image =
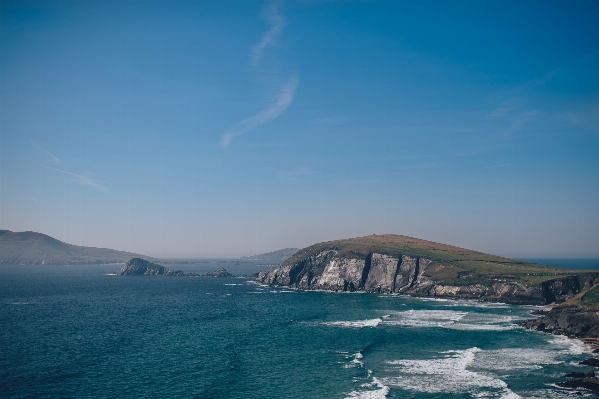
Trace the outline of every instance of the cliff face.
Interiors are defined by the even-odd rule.
[[[554,279],[535,284],[525,284],[512,276],[506,276],[463,271],[446,279],[447,270],[453,270],[453,265],[443,265],[424,257],[405,255],[395,257],[375,252],[368,253],[364,258],[329,248],[324,248],[311,253],[307,252],[305,256],[295,256],[278,267],[260,272],[256,281],[263,284],[309,290],[357,291],[404,294],[423,297],[438,297],[456,299],[474,299],[519,304],[529,304],[542,305],[555,302],[560,303],[571,298],[577,294],[586,286],[592,285],[599,275],[577,275]]]
[[[280,285],[311,290],[356,291],[404,293],[426,281],[423,274],[430,260],[423,258],[404,256],[399,258],[377,253],[371,253],[364,259],[340,256],[336,250],[325,250],[295,262],[286,262],[280,266],[260,273],[257,280],[263,284],[274,285]]]

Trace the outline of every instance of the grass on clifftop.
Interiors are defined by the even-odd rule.
[[[599,307],[599,285],[597,285],[589,290],[585,293],[584,293],[580,299],[580,302],[582,305],[594,307]]]
[[[460,285],[475,284],[483,276],[493,275],[496,279],[517,280],[526,284],[533,284],[570,275],[594,272],[563,269],[511,259],[406,236],[405,235],[375,235],[320,243],[300,250],[284,263],[294,262],[327,249],[335,249],[342,256],[364,259],[373,252],[395,257],[403,255],[426,258],[435,262],[426,269],[426,274],[434,278]]]

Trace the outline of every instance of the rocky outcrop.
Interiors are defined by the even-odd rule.
[[[181,270],[172,270],[166,267],[153,263],[147,261],[140,258],[133,258],[123,266],[121,270],[115,273],[117,275],[151,275],[174,276],[186,276]]]
[[[565,305],[555,307],[545,315],[539,318],[520,323],[521,326],[533,330],[579,338],[599,338],[599,311],[575,305]]]
[[[259,273],[256,281],[262,284],[308,290],[355,291],[404,294],[422,297],[435,297],[457,299],[471,299],[502,302],[514,304],[527,304],[544,305],[556,302],[560,303],[573,297],[585,287],[591,285],[598,278],[598,274],[577,275],[553,279],[534,285],[526,285],[511,276],[486,274],[464,271],[450,278],[443,278],[442,273],[453,266],[440,264],[425,257],[405,255],[393,256],[376,252],[371,252],[364,256],[343,253],[333,248],[324,248],[320,250],[296,255],[279,266]]]
[[[579,378],[571,380],[564,382],[558,382],[557,385],[561,387],[574,389],[578,389],[582,388],[590,390],[599,393],[599,378],[595,377],[582,377],[584,378]]]
[[[216,271],[208,272],[207,272],[203,274],[203,276],[218,277],[235,277],[235,276],[227,271],[223,268],[220,269]]]

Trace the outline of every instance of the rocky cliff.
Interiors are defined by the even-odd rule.
[[[115,273],[117,275],[151,275],[174,276],[186,276],[181,270],[173,270],[158,264],[152,263],[147,261],[140,258],[133,258],[125,264],[121,270]]]
[[[356,291],[405,294],[424,297],[437,297],[457,299],[474,299],[519,304],[534,304],[541,305],[568,300],[599,279],[599,273],[578,273],[522,262],[403,236],[386,235],[364,237],[318,244],[301,250],[279,266],[259,273],[256,281],[263,284],[309,290]]]
[[[545,315],[539,318],[519,324],[528,329],[579,338],[599,338],[599,310],[590,309],[574,305],[564,305],[555,307]]]

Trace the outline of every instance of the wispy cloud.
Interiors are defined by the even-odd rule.
[[[40,143],[36,141],[30,140],[30,142],[35,148],[40,150],[44,152],[48,157],[48,162],[54,164],[59,164],[61,161],[54,155],[51,152],[44,148],[44,146]]]
[[[288,82],[284,84],[276,97],[273,105],[259,113],[240,122],[235,128],[221,136],[220,146],[228,148],[233,138],[239,136],[256,127],[276,118],[286,110],[293,100],[298,83],[298,76],[294,75]]]
[[[79,184],[90,186],[104,192],[108,191],[108,188],[100,184],[90,177],[76,174],[70,172],[55,168],[39,164],[39,166],[75,177]]]
[[[281,2],[276,1],[269,4],[269,5],[266,9],[266,17],[270,24],[270,28],[259,43],[252,47],[251,61],[252,65],[257,65],[261,58],[266,47],[275,43],[278,37],[281,33],[286,24],[286,20],[283,16],[279,14],[279,9]]]

